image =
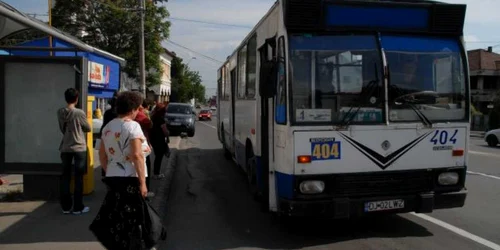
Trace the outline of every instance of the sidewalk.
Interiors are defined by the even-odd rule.
[[[23,191],[23,176],[21,175],[0,175],[0,182],[4,182],[5,183],[0,183],[0,201],[7,195],[11,193],[22,193]]]
[[[483,131],[471,131],[470,133],[470,137],[479,138],[484,138],[485,132]]]
[[[88,214],[80,215],[63,215],[57,202],[30,201],[20,202],[0,202],[0,250],[7,249],[18,249],[63,250],[104,249],[96,240],[92,233],[88,229],[89,225],[95,217],[105,196],[106,188],[101,179],[101,168],[94,168],[95,188],[94,193],[83,198],[85,203],[91,210]],[[170,145],[173,150],[170,159],[164,159],[162,169],[167,178],[160,180],[151,180],[152,190],[156,194],[151,203],[163,217],[165,206],[165,197],[168,193],[176,161],[177,149],[180,143],[181,139],[175,136],[171,141]]]

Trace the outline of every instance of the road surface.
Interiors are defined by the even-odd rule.
[[[224,159],[222,149],[217,137],[215,121],[197,122],[195,137],[181,140],[177,167],[168,202],[166,223],[168,230],[168,242],[161,247],[168,250],[222,249],[427,249],[500,249],[500,180],[500,166],[499,162],[500,148],[487,148],[482,140],[476,139],[472,141],[467,184],[469,195],[464,208],[436,211],[431,214],[408,214],[359,219],[347,221],[317,220],[296,220],[281,222],[271,214],[262,212],[257,204],[248,193],[244,175],[233,162]]]

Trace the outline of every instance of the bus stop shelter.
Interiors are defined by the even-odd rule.
[[[93,100],[88,98],[88,83],[89,63],[87,59],[82,53],[91,53],[125,63],[123,59],[88,45],[76,38],[66,34],[34,18],[27,16],[5,3],[0,1],[0,41],[27,30],[37,30],[70,46],[53,48],[49,47],[25,46],[0,46],[0,50],[10,55],[0,55],[0,99],[4,100],[0,105],[0,173],[23,174],[24,196],[30,199],[56,199],[59,195],[59,177],[62,172],[62,167],[58,149],[62,136],[57,122],[56,113],[58,109],[65,106],[63,93],[68,88],[73,87],[79,89],[81,93],[79,107],[86,111],[91,124],[92,118],[91,109]],[[93,189],[93,152],[92,143],[88,143],[89,149],[88,166],[84,193],[91,193]],[[45,51],[49,55],[40,55],[40,53],[25,53],[30,51],[35,52]],[[53,56],[57,52],[69,52],[62,56]],[[88,134],[87,141],[92,142],[92,133]]]

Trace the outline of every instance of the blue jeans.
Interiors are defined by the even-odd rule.
[[[63,172],[61,176],[60,185],[60,201],[63,211],[69,211],[72,207],[74,211],[79,211],[83,210],[84,206],[83,201],[83,177],[86,172],[86,168],[87,152],[62,152],[61,156],[63,167]],[[74,187],[73,200],[71,196],[70,187],[72,172],[74,177]],[[72,161],[74,160],[74,168],[73,166]]]

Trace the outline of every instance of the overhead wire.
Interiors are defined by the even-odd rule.
[[[230,27],[243,28],[248,29],[252,29],[253,27],[241,25],[231,24],[225,23],[215,22],[200,20],[191,19],[172,17],[168,17],[167,19],[173,20],[176,21],[181,21],[198,23],[205,24],[223,26]]]
[[[214,62],[222,64],[223,62],[219,60],[212,57],[208,56],[196,51],[184,46],[177,43],[169,39],[166,40],[166,41],[176,46],[184,49],[198,55],[203,57]]]

